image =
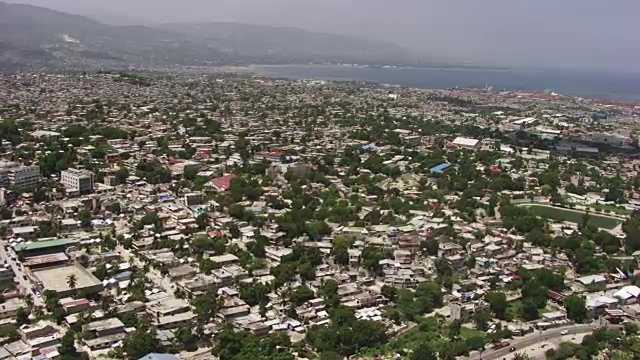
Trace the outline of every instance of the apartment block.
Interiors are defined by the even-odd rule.
[[[70,168],[70,169],[62,171],[60,181],[65,187],[68,193],[82,195],[88,194],[93,192],[94,186],[94,175],[91,171],[80,169],[76,169]]]

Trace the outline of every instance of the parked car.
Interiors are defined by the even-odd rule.
[[[494,344],[491,348],[495,350],[504,348],[510,345],[511,344],[507,341],[502,341],[502,342]]]

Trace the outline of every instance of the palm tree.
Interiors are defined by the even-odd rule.
[[[75,274],[70,274],[67,278],[67,284],[71,290],[75,289],[77,284],[77,278]]]
[[[34,305],[33,294],[29,293],[26,293],[22,295],[21,298],[25,303],[30,311],[32,310]]]
[[[42,306],[37,306],[39,307],[35,307],[33,311],[33,315],[37,318],[35,319],[41,319],[43,318],[45,314],[44,309]]]
[[[187,295],[185,291],[181,288],[179,286],[174,292],[174,296],[178,299],[185,299]]]

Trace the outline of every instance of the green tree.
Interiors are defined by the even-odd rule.
[[[134,332],[130,334],[124,341],[123,345],[123,349],[131,359],[138,359],[152,352],[162,352],[162,345],[156,336],[156,332],[151,325],[148,319],[144,318],[139,321],[138,326]]]
[[[489,313],[485,311],[480,311],[482,312],[476,312],[473,317],[473,319],[477,329],[481,331],[486,332],[489,328],[489,324],[492,318],[490,314]]]
[[[418,345],[412,352],[409,357],[410,360],[436,360],[437,358],[435,353],[429,342],[425,341],[421,341]]]
[[[196,226],[197,224],[199,230],[203,231],[206,230],[208,223],[209,220],[208,215],[207,213],[202,213],[196,217]]]
[[[75,346],[75,333],[73,330],[69,330],[62,336],[61,343],[58,349],[59,354],[64,358],[74,358],[78,356],[77,350]]]
[[[303,304],[307,301],[312,299],[315,297],[313,291],[303,284],[295,288],[291,293],[289,299],[290,303],[294,304],[295,306],[299,306]]]
[[[458,339],[459,338],[462,324],[459,320],[455,320],[449,324],[448,335],[449,339],[454,340]]]
[[[588,315],[588,311],[584,297],[580,296],[576,294],[571,294],[564,299],[563,303],[565,307],[567,313],[567,317],[572,320],[578,323],[582,323],[587,319]]]
[[[316,277],[316,273],[315,269],[311,264],[307,263],[301,263],[298,268],[298,272],[301,278],[306,281],[311,281],[315,279]]]
[[[539,312],[538,307],[534,300],[530,299],[525,299],[522,303],[522,317],[527,321],[531,321],[539,318]]]
[[[492,312],[496,318],[501,319],[506,319],[506,311],[508,307],[507,297],[503,292],[497,291],[490,291],[485,295],[485,299],[489,304]]]
[[[29,322],[29,315],[28,311],[21,307],[17,309],[15,320],[16,318],[16,324],[19,326],[30,323]]]
[[[78,213],[78,219],[82,228],[88,228],[91,226],[92,214],[88,210],[84,209]]]

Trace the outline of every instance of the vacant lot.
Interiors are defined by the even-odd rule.
[[[535,214],[541,217],[559,221],[564,221],[576,223],[580,223],[585,212],[577,210],[554,207],[549,205],[527,204],[525,205]],[[590,216],[590,221],[595,225],[601,228],[612,229],[614,228],[622,222],[622,220],[617,218],[604,216],[591,213]]]

